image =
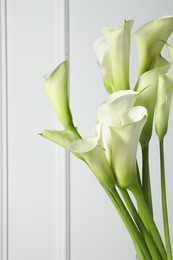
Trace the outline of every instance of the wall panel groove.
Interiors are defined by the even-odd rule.
[[[1,69],[0,74],[1,72],[1,103],[0,101],[1,107],[1,120],[0,124],[1,130],[1,260],[8,260],[8,93],[7,88],[8,82],[7,59],[7,4],[6,0],[1,0],[1,56]]]

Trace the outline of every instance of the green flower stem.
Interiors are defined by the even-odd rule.
[[[116,208],[124,223],[132,239],[136,249],[138,256],[140,260],[145,259],[147,260],[152,259],[145,242],[136,226],[129,213],[119,195],[116,189],[117,188],[113,188],[109,190],[105,189],[106,192],[110,198]]]
[[[77,137],[80,139],[81,139],[81,137],[78,131],[77,132],[77,128],[73,125],[69,130]]]
[[[166,189],[165,173],[164,156],[164,140],[160,141],[160,159],[161,177],[161,188],[162,204],[163,218],[164,228],[165,240],[166,244],[167,258],[168,260],[172,260],[172,252],[170,239],[169,228],[168,213],[167,206]]]
[[[149,228],[150,233],[155,243],[156,244],[160,254],[163,260],[167,260],[166,252],[160,235],[155,223],[153,220],[151,213],[146,203],[142,193],[141,192],[137,185],[132,186],[130,189],[134,196],[136,200],[138,205],[140,205],[140,210],[141,218],[146,220]]]
[[[139,246],[139,241],[137,241],[133,233],[129,227],[124,215],[117,202],[111,192],[107,189],[105,189],[106,192],[110,199],[114,205],[121,218],[127,229],[128,230],[131,237],[136,250],[137,254],[138,255],[140,260],[146,260],[146,258],[142,249],[141,248],[140,244]]]
[[[149,161],[149,148],[148,146],[144,148],[142,146],[142,183],[144,198],[151,212],[152,217],[153,216],[153,212],[152,199],[151,191],[150,178]]]
[[[149,234],[137,211],[127,191],[127,190],[120,188],[119,189],[124,200],[132,216],[145,240],[151,255],[153,260],[154,259],[161,260],[161,259],[160,255],[152,238]]]
[[[138,163],[136,160],[137,175],[137,182],[139,187],[142,187],[140,173]]]

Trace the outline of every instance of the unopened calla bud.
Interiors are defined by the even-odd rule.
[[[166,74],[165,75],[161,75],[159,76],[158,89],[157,96],[156,109],[155,122],[155,126],[156,132],[158,136],[160,141],[163,140],[164,136],[166,135],[168,126],[168,122],[170,107],[172,98],[173,90],[173,77],[170,76]]]

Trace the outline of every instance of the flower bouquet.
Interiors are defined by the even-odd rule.
[[[129,61],[130,53],[131,31],[133,24],[132,20],[124,21],[124,25],[110,29],[105,27],[102,32],[103,35],[95,42],[94,47],[98,64],[100,68],[105,88],[109,94],[98,108],[96,112],[95,125],[90,137],[82,138],[73,122],[73,118],[70,109],[68,91],[68,60],[63,61],[46,79],[45,88],[55,111],[59,121],[63,124],[64,130],[46,130],[41,133],[42,136],[65,148],[85,163],[89,167],[100,183],[116,209],[128,231],[135,247],[139,260],[172,260],[171,242],[169,228],[166,194],[165,169],[164,162],[164,138],[167,132],[169,114],[173,89],[173,77],[167,74],[173,60],[173,45],[166,42],[173,31],[173,17],[165,17],[150,21],[137,30],[134,34],[138,50],[139,62],[138,77],[134,88],[130,90],[129,77]],[[152,191],[150,183],[149,150],[149,146],[152,135],[152,130],[153,122],[160,146],[160,165],[161,187],[162,208],[164,232],[164,240],[161,236],[154,219],[152,196]],[[138,167],[137,154],[137,147],[140,142],[142,158],[140,167]],[[163,47],[168,51],[169,61],[161,54]]]

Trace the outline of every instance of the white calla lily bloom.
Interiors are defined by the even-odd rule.
[[[112,145],[111,144],[112,158],[112,166],[116,175],[117,180],[119,184],[122,188],[127,188],[135,184],[137,180],[137,176],[136,159],[137,149],[142,129],[146,122],[147,118],[147,109],[141,106],[137,106],[130,109],[123,115],[121,125],[118,127],[111,127]]]
[[[153,119],[156,102],[157,93],[158,85],[158,81],[159,75],[165,73],[169,70],[170,64],[169,62],[168,62],[160,56],[156,61],[155,59],[155,64],[153,64],[154,68],[144,73],[140,76],[135,88],[136,91],[140,92],[140,93],[137,98],[136,105],[142,106],[146,107],[147,110],[149,115],[148,114],[148,119],[142,131],[141,138],[140,136],[140,141],[142,148],[147,147],[149,142],[151,138],[152,133]]]
[[[134,91],[126,90],[112,93],[100,106],[97,111],[96,120],[97,134],[83,140],[78,140],[73,142],[71,147],[74,151],[79,153],[85,157],[90,155],[91,151],[93,152],[97,146],[97,154],[98,150],[102,152],[102,157],[106,156],[101,164],[105,164],[110,166],[108,167],[113,170],[116,180],[121,187],[126,188],[136,183],[137,178],[136,163],[136,158],[137,148],[141,132],[144,125],[147,119],[147,112],[146,108],[139,106],[134,106],[138,93]],[[91,169],[93,169],[92,163],[94,166],[100,163],[101,159],[95,155],[94,158],[94,162],[90,160],[88,163]],[[103,168],[106,169],[107,166]]]
[[[170,35],[173,31],[173,17],[169,16],[167,17],[163,17],[159,19],[152,20],[145,24],[134,33],[138,49],[139,59],[139,75],[151,69],[151,66],[155,57],[160,54],[161,51],[166,42]]]
[[[69,106],[68,87],[68,61],[65,60],[65,61],[60,64],[46,79],[45,77],[45,89],[47,94],[56,113],[57,117],[64,127],[65,128],[70,130],[74,128],[72,116],[71,111]]]
[[[130,90],[120,90],[122,91],[115,92],[108,96],[104,101],[99,107],[97,110],[97,113],[96,118],[98,122],[101,122],[105,124],[110,126],[114,126],[119,125],[120,119],[121,121],[122,116],[126,110],[133,106],[137,98],[137,95],[140,93]]]
[[[61,146],[67,150],[71,152],[75,155],[80,159],[83,159],[81,155],[72,151],[71,148],[71,144],[74,140],[78,140],[79,138],[79,136],[75,135],[77,134],[69,130],[64,129],[66,130],[57,131],[59,130],[45,130],[41,133],[39,134],[43,137],[51,141],[52,142]]]
[[[104,84],[108,92],[111,93],[123,89],[129,89],[129,64],[130,48],[131,30],[133,23],[132,19],[128,21],[124,21],[124,25],[110,29],[105,27],[102,32],[103,36],[96,41],[94,45],[94,50],[96,54],[98,64],[100,66]]]
[[[78,140],[74,141],[71,145],[71,149],[75,152],[81,154],[87,164],[99,181],[103,187],[110,189],[115,187],[116,179],[112,169],[109,164],[106,157],[104,150],[99,146],[92,136],[91,138],[87,138],[84,140]]]
[[[160,75],[159,77],[158,88],[157,96],[156,109],[155,122],[155,126],[156,132],[158,136],[160,141],[162,141],[167,132],[168,124],[169,113],[170,109],[173,91],[173,77],[172,77],[167,74],[163,75]]]

